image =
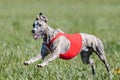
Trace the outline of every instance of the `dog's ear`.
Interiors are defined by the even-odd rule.
[[[41,13],[39,13],[39,18],[43,21],[47,23],[48,19]]]
[[[40,16],[38,14],[36,17],[36,20],[40,20]]]

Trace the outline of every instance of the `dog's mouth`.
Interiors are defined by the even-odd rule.
[[[40,34],[36,33],[34,33],[33,36],[33,37],[36,41],[39,37],[40,39]]]

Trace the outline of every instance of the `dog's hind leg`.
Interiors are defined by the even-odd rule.
[[[95,76],[95,68],[94,59],[89,59],[89,63],[91,66],[93,76],[94,74]]]
[[[104,47],[101,41],[99,41],[99,45],[94,48],[96,49],[94,49],[96,54],[97,54],[100,59],[104,64],[110,76],[111,79],[112,75],[112,72],[111,74],[110,68],[105,55],[104,48]]]
[[[108,62],[107,61],[104,51],[99,51],[99,49],[97,49],[97,52],[96,52],[99,58],[101,59],[105,66],[109,74],[111,75],[111,73]]]
[[[82,50],[80,54],[81,56],[82,62],[85,64],[90,64],[91,65],[92,73],[94,76],[95,74],[95,67],[94,60],[89,58],[93,51],[91,50],[93,49],[87,48],[86,48]]]

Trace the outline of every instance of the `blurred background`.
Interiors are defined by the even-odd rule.
[[[93,34],[100,38],[103,42],[105,46],[105,48],[106,56],[110,65],[110,67],[114,77],[113,80],[119,80],[120,78],[119,73],[114,73],[116,69],[120,69],[120,51],[119,53],[120,47],[120,0],[0,0],[0,80],[93,80],[91,72],[91,68],[90,65],[83,65],[79,56],[69,61],[66,61],[59,59],[56,60],[48,66],[44,68],[37,68],[37,66],[36,65],[43,61],[39,61],[33,64],[28,66],[24,66],[24,61],[29,59],[39,53],[42,40],[42,39],[35,41],[32,37],[31,33],[32,25],[35,19],[37,14],[41,12],[48,18],[48,25],[56,29],[58,28],[67,33],[77,33],[79,32],[84,33],[88,33]],[[103,64],[98,58],[95,54],[90,58],[95,58],[96,72],[95,80],[109,80],[107,72]]]

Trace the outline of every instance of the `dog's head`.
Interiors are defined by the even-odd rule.
[[[33,24],[33,29],[31,31],[33,35],[33,37],[35,40],[41,37],[45,32],[47,24],[46,25],[47,21],[47,18],[41,13],[38,15],[37,16],[35,22]]]

